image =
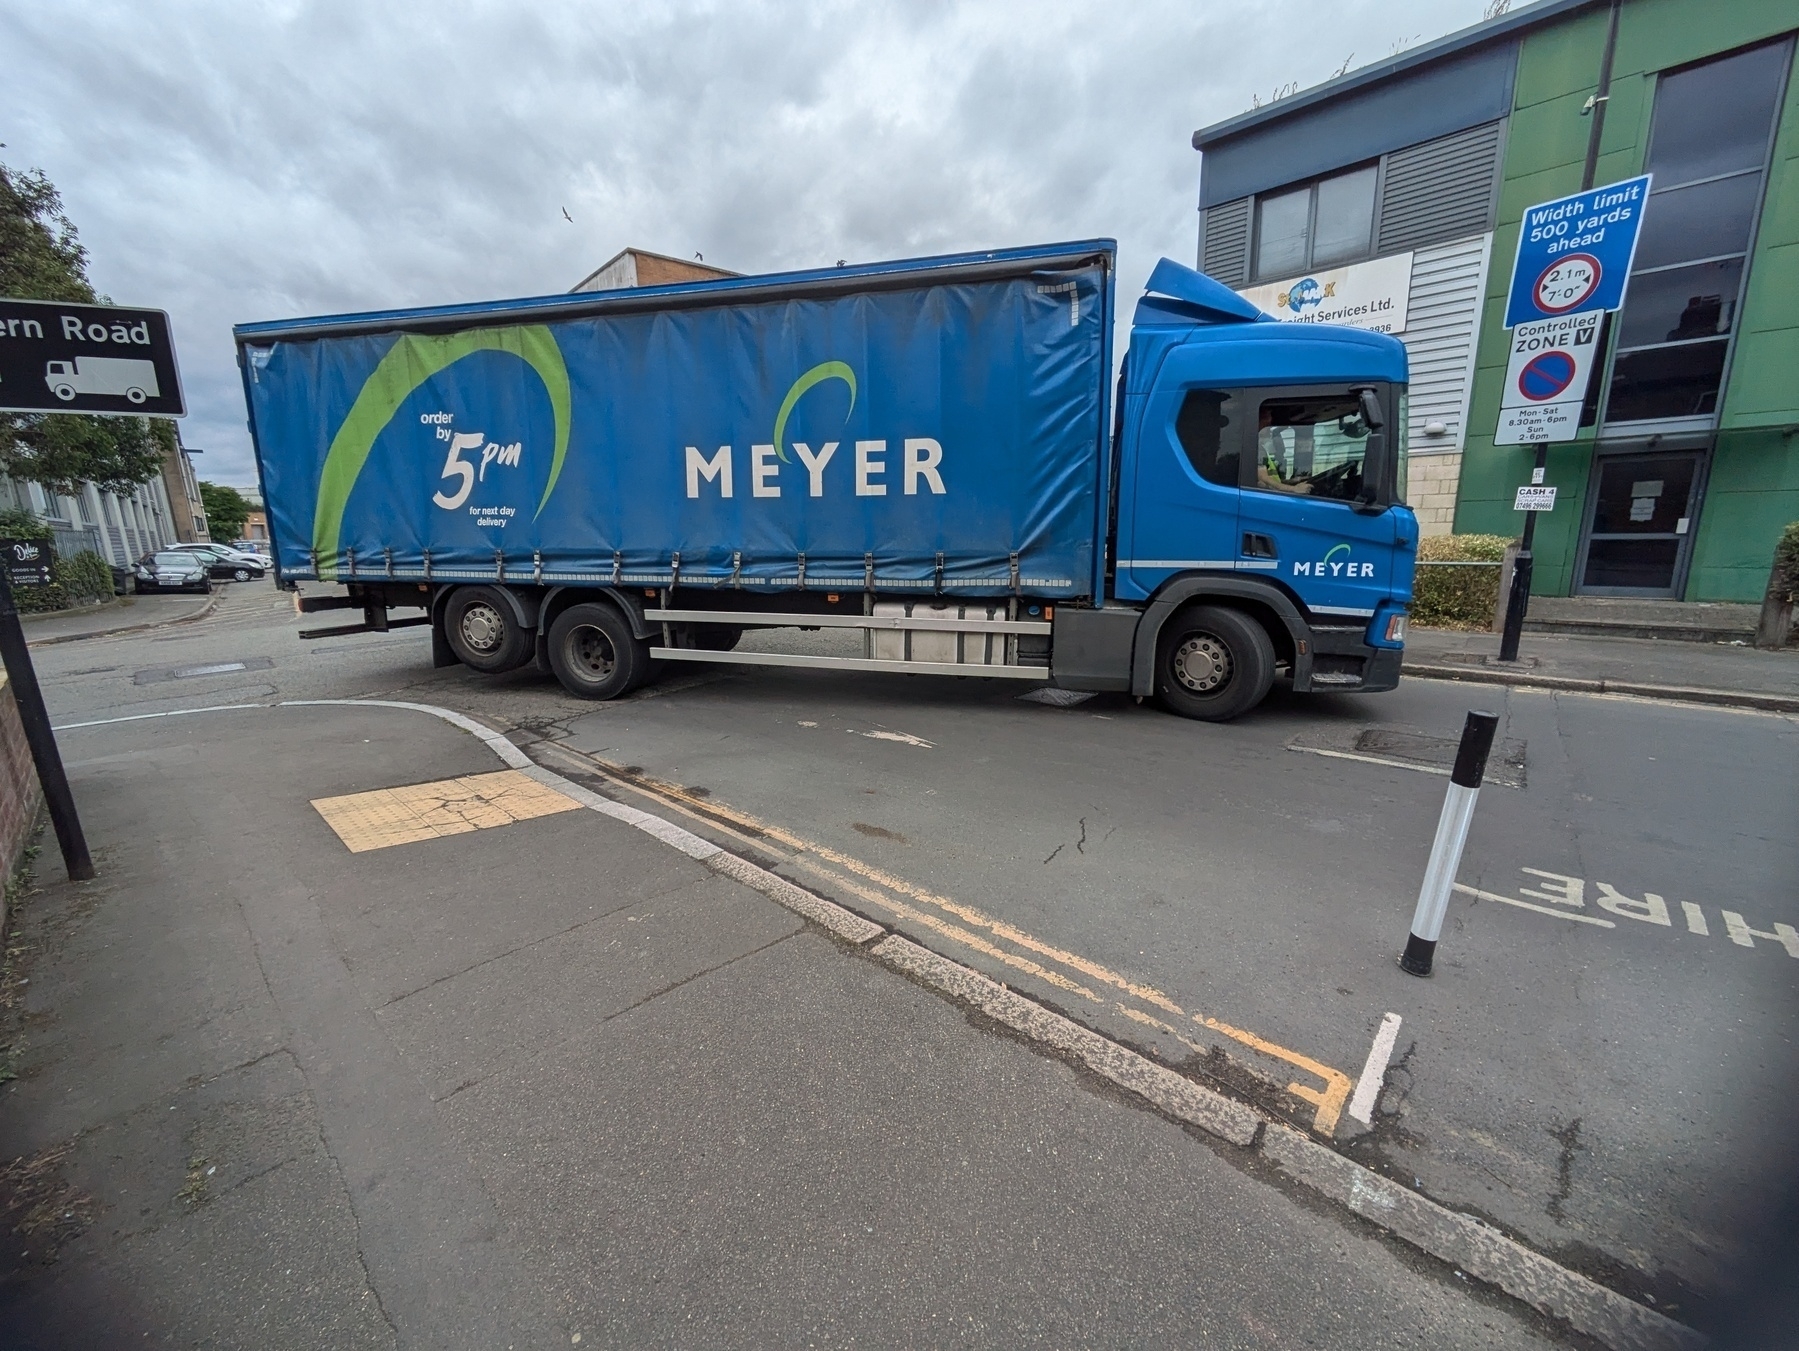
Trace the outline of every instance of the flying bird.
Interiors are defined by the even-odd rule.
[[[565,219],[572,223],[572,215],[571,217],[564,206],[562,209],[562,213]]]

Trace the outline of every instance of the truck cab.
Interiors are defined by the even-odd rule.
[[[1133,643],[1130,687],[1197,717],[1229,717],[1259,702],[1278,667],[1287,670],[1295,690],[1379,691],[1398,684],[1418,527],[1405,503],[1405,347],[1391,336],[1347,328],[1277,323],[1209,277],[1163,259],[1136,310],[1118,389],[1115,523],[1108,603],[1144,609]]]

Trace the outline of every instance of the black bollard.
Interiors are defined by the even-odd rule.
[[[1450,892],[1455,881],[1498,721],[1496,713],[1472,710],[1467,714],[1457,755],[1415,911],[1407,945],[1398,962],[1402,969],[1415,976],[1430,975],[1435,951]]]
[[[76,881],[93,879],[95,873],[38,682],[7,575],[0,566],[0,654],[5,667],[69,878]]]

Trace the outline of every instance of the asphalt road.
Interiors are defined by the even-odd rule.
[[[1795,963],[1774,925],[1799,923],[1791,805],[1799,796],[1799,729],[1791,718],[1593,697],[1409,682],[1388,696],[1284,698],[1225,728],[1188,723],[1114,696],[1056,708],[984,682],[682,669],[618,705],[581,705],[545,678],[432,671],[422,631],[299,644],[287,599],[259,586],[234,589],[214,617],[179,629],[41,649],[37,662],[58,723],[221,704],[376,694],[425,699],[519,729],[544,764],[688,814],[683,823],[1107,1031],[1199,1068],[1456,1208],[1476,1211],[1573,1266],[1699,1320],[1764,1238],[1761,1222],[1793,1168]],[[1433,979],[1416,981],[1395,968],[1443,790],[1435,764],[1469,706],[1494,706],[1514,755],[1510,780],[1484,790]],[[1386,1014],[1402,1020],[1370,1128],[1353,1119],[1344,1099]],[[219,771],[253,791],[281,769],[250,756]]]

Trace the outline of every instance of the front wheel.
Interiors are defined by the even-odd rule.
[[[609,700],[627,693],[650,673],[649,646],[636,638],[627,619],[613,605],[602,603],[576,604],[561,613],[551,625],[548,638],[548,658],[552,671],[568,693],[584,699]]]
[[[1227,721],[1257,706],[1269,690],[1274,676],[1275,656],[1272,640],[1262,626],[1243,612],[1219,606],[1197,605],[1181,611],[1165,625],[1158,639],[1155,691],[1164,707],[1182,716],[1207,721]]]
[[[247,582],[251,579],[252,575],[249,569],[242,567],[238,567],[232,571],[232,580],[238,582]]]

